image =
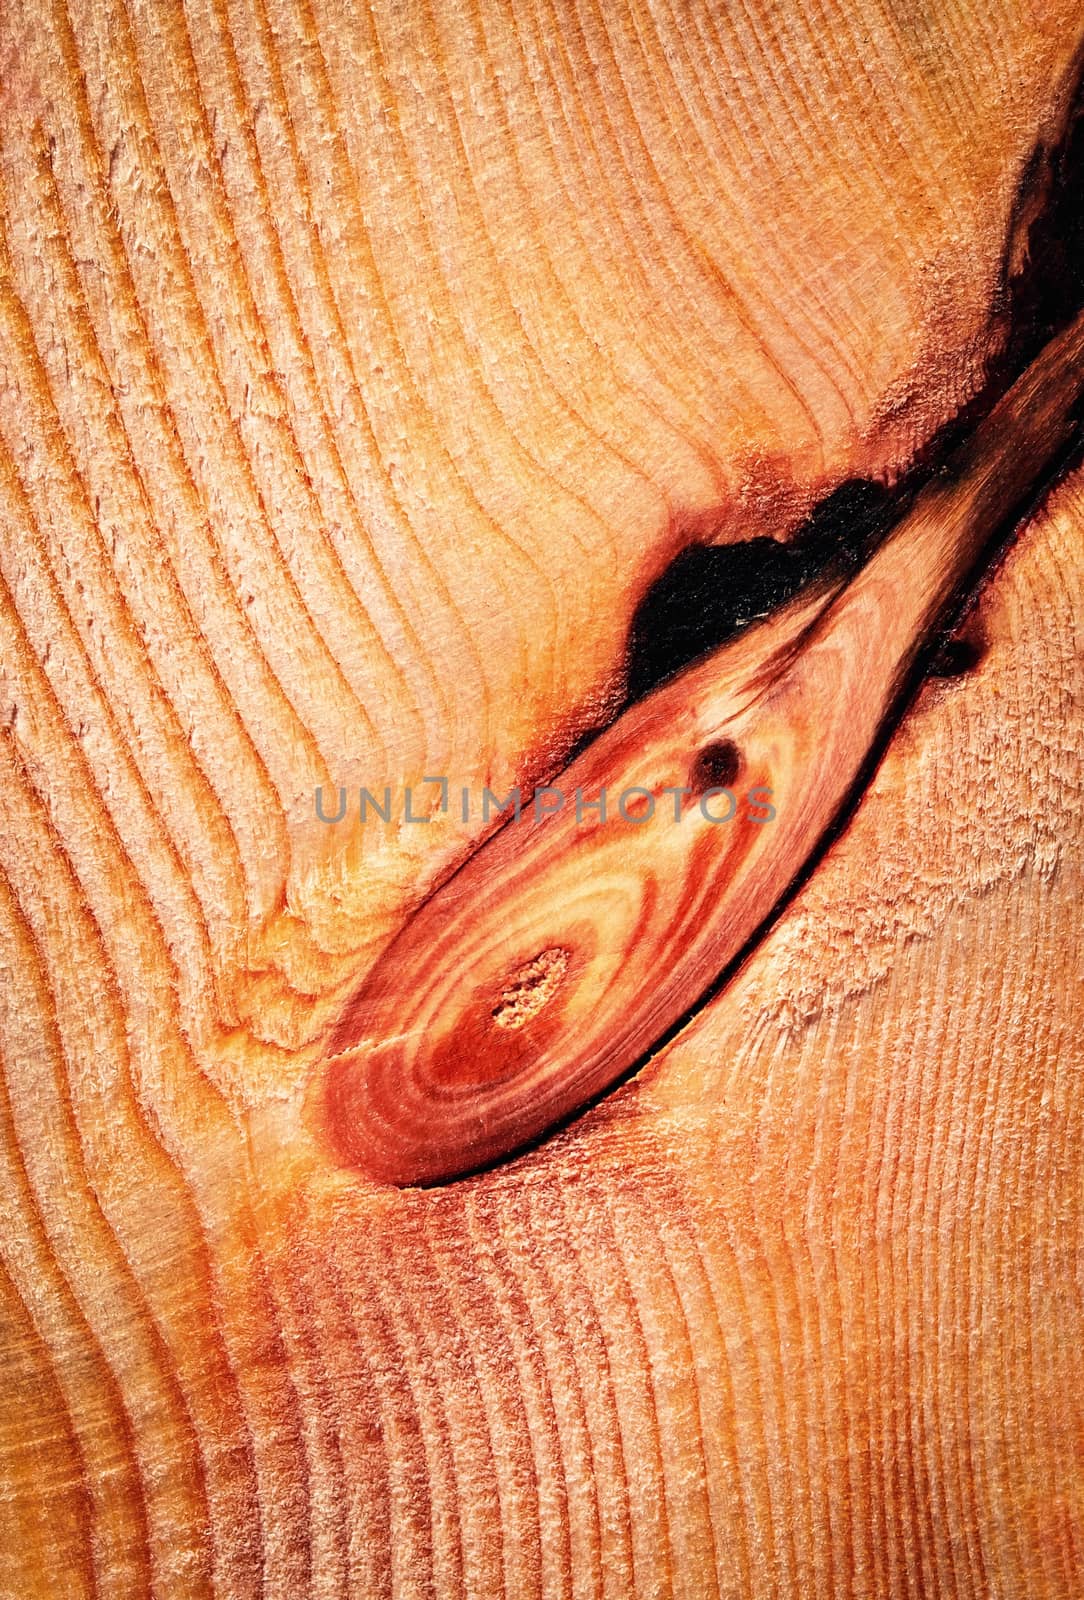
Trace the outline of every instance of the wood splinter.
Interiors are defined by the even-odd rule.
[[[932,483],[857,576],[813,592],[680,675],[621,716],[553,782],[566,797],[642,789],[645,816],[628,821],[575,807],[509,822],[415,913],[352,997],[333,1030],[319,1084],[322,1123],[340,1159],[381,1181],[402,1185],[431,1183],[469,1172],[512,1153],[589,1103],[626,1073],[688,1012],[768,917],[843,807],[922,648],[996,533],[1042,480],[1074,434],[1084,348],[1084,317],[1054,338],[977,429],[947,476]],[[769,790],[774,816],[745,804],[723,825],[699,799],[738,783],[744,796]]]

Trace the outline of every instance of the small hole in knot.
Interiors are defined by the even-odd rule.
[[[733,784],[741,769],[741,755],[735,743],[729,740],[721,740],[706,745],[695,758],[690,774],[690,785],[695,794],[701,795],[712,789],[728,788]]]
[[[964,676],[974,671],[982,659],[984,652],[982,640],[966,635],[951,638],[942,644],[932,659],[929,669],[930,676],[942,679],[950,679]]]
[[[561,984],[570,960],[570,951],[561,947],[552,947],[544,950],[518,968],[510,975],[492,1012],[493,1019],[496,1025],[507,1030],[518,1030],[535,1017],[550,1001]]]

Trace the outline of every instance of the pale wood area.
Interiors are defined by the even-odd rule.
[[[689,538],[787,534],[817,497],[852,474],[892,475],[977,388],[1005,333],[996,309],[1021,181],[1037,142],[1057,139],[1084,31],[1078,3],[525,5],[519,3],[8,3],[0,21],[0,1435],[0,1592],[6,1596],[542,1597],[949,1597],[1071,1600],[1084,1589],[1080,852],[1084,476],[1062,485],[983,593],[980,667],[922,691],[849,827],[743,973],[636,1081],[519,1164],[424,1194],[378,1187],[339,1164],[314,1125],[306,1094],[337,1008],[471,834],[453,826],[329,829],[313,820],[314,787],[403,785],[438,772],[475,787],[544,777],[619,693],[628,621],[645,585]]]

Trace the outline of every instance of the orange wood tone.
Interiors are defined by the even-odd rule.
[[[1084,473],[1072,473],[1033,513],[970,616],[974,669],[924,685],[833,845],[742,969],[637,1076],[525,1156],[427,1190],[378,1183],[327,1136],[327,1040],[416,911],[484,841],[478,819],[402,823],[402,791],[436,773],[477,793],[544,781],[621,702],[631,619],[649,585],[689,543],[791,537],[818,500],[854,476],[890,483],[981,390],[1009,339],[1007,283],[1024,261],[1051,151],[1064,136],[1084,45],[1080,0],[370,0],[4,0],[0,44],[0,1597],[25,1600],[1076,1600],[1084,1590],[1082,775]],[[565,980],[568,964],[548,943],[502,974],[491,1008],[509,1025]],[[320,823],[313,798],[393,788],[396,821]]]
[[[851,581],[822,585],[629,709],[570,766],[529,797],[524,821],[518,790],[503,798],[512,820],[413,916],[349,1003],[329,1039],[329,1069],[319,1085],[326,1127],[338,1153],[379,1180],[407,1184],[444,1180],[503,1157],[587,1105],[626,1072],[688,1012],[745,947],[841,814],[933,628],[975,568],[978,555],[1075,433],[1084,375],[1084,316],[1056,337],[983,422],[958,459],[926,488],[896,529]]]

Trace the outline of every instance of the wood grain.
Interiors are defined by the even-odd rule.
[[[391,1192],[329,1158],[307,1108],[327,1029],[419,902],[478,842],[452,819],[389,829],[317,823],[314,788],[406,786],[433,772],[500,792],[552,770],[620,698],[629,621],[646,586],[689,541],[789,535],[819,497],[853,475],[892,479],[979,388],[1005,340],[1004,274],[1026,254],[1022,179],[1064,128],[1084,27],[1069,1],[914,4],[371,3],[324,0],[9,0],[0,17],[0,1584],[3,1596],[443,1600],[824,1595],[1072,1600],[1082,1587],[1080,765],[1083,483],[1073,478],[1035,520],[982,599],[986,653],[975,673],[925,690],[846,832],[741,978],[636,1081],[528,1159],[437,1192]]]
[[[1076,439],[1084,369],[1084,315],[1049,343],[851,580],[826,579],[617,718],[574,762],[529,796],[524,818],[519,789],[503,799],[504,827],[412,916],[344,1010],[330,1034],[319,1116],[337,1153],[380,1181],[419,1184],[461,1175],[507,1155],[587,1105],[641,1060],[696,1005],[766,923],[856,791],[925,648],[1009,520]]]

